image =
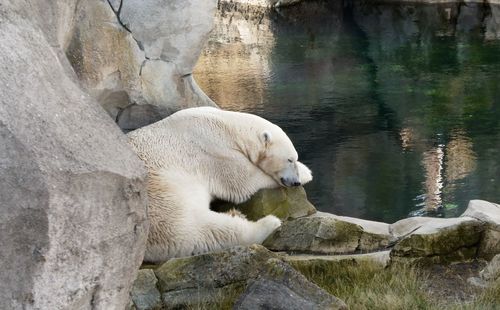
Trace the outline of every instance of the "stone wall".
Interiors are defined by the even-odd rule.
[[[99,0],[31,1],[4,0],[0,5],[0,38],[2,45],[0,52],[0,174],[2,181],[0,192],[0,262],[0,299],[5,309],[124,309],[129,301],[129,291],[143,257],[147,232],[145,170],[142,163],[128,146],[126,138],[114,121],[127,130],[150,123],[182,108],[200,105],[214,105],[198,87],[190,74],[211,26],[216,1],[103,1]]]

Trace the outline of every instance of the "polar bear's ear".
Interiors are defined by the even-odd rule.
[[[260,139],[262,143],[266,146],[271,142],[271,134],[268,130],[264,131],[260,134]]]

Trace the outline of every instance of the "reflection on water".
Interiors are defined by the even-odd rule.
[[[307,1],[301,5],[277,12],[269,12],[244,6],[226,5],[220,7],[215,29],[195,71],[196,78],[204,90],[223,108],[258,114],[280,125],[292,138],[302,159],[314,172],[315,180],[306,187],[311,200],[321,210],[338,214],[392,222],[412,214],[427,212],[440,216],[456,216],[464,210],[469,199],[500,201],[500,99],[500,7],[481,4],[401,5],[348,4]]]

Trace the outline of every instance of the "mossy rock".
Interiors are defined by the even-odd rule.
[[[286,222],[264,241],[263,245],[272,250],[311,253],[332,254],[353,253],[358,249],[359,243],[363,230],[359,225],[339,220],[332,217],[305,217]]]
[[[225,212],[234,208],[241,211],[249,220],[257,220],[267,215],[274,215],[283,220],[299,218],[316,213],[315,207],[308,201],[306,193],[303,187],[294,187],[290,188],[264,189],[259,191],[250,198],[250,200],[238,205],[227,202],[219,202],[213,204],[212,209],[219,212]]]
[[[316,309],[345,309],[345,304],[341,301],[310,282],[302,275],[282,260],[278,254],[274,253],[259,245],[254,245],[247,247],[238,246],[222,251],[184,258],[171,259],[153,271],[158,279],[158,286],[161,294],[163,307],[170,309],[188,308],[227,309],[233,308],[234,303],[239,300],[235,309],[248,309],[249,302],[257,298],[262,305],[270,306],[273,301],[273,309],[286,309],[279,306],[286,301],[276,300],[276,296],[261,290],[264,284],[276,292],[282,289],[294,294],[286,298],[296,297],[295,304],[310,304]]]
[[[482,222],[471,218],[463,217],[462,218],[436,219],[425,224],[398,242],[392,250],[391,256],[395,262],[402,258],[406,258],[419,264],[436,263],[445,263],[470,259],[476,256],[485,226]]]
[[[266,271],[257,278],[249,281],[247,289],[245,291],[236,302],[233,309],[238,310],[267,309],[335,309],[347,309],[346,305],[343,301],[328,293],[313,283],[307,280],[307,278],[288,264],[279,259],[269,259],[265,264]]]

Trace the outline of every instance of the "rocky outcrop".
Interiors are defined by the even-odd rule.
[[[353,253],[357,249],[362,232],[362,228],[357,225],[335,219],[331,217],[308,217],[286,222],[273,234],[262,244],[272,250],[283,251],[306,252],[328,254]]]
[[[127,0],[115,1],[92,0],[79,1],[75,7],[74,29],[71,33],[69,43],[65,51],[78,76],[87,90],[106,110],[122,129],[131,130],[149,124],[183,108],[207,105],[216,106],[198,87],[192,76],[192,71],[212,26],[216,4],[216,0],[204,1],[176,1],[155,0],[141,1]]]
[[[0,298],[5,309],[117,309],[126,307],[130,287],[142,260],[147,232],[146,212],[145,171],[141,162],[128,146],[122,133],[92,97],[82,91],[74,73],[62,50],[69,42],[69,31],[74,23],[74,1],[1,1],[0,38],[2,45],[0,60],[2,67],[0,74],[0,172],[2,178],[0,224],[1,262],[0,279]]]
[[[237,205],[229,203],[225,203],[217,204],[212,207],[215,211],[222,212],[226,212],[231,209],[235,208],[242,212],[249,220],[255,221],[267,215],[274,215],[283,220],[294,219],[314,214],[316,211],[315,207],[308,201],[306,193],[303,187],[297,187],[293,188],[263,189],[255,194],[247,201],[241,204]]]
[[[396,259],[402,257],[406,259],[414,259],[425,263],[430,262],[438,262],[457,261],[475,258],[484,228],[484,226],[480,221],[467,217],[460,218],[440,219],[433,219],[427,222],[403,238],[396,244],[391,252],[391,258]]]
[[[345,309],[345,305],[342,301],[327,293],[312,283],[273,253],[258,245],[247,247],[236,247],[223,251],[190,257],[169,260],[154,270],[157,279],[162,301],[162,307],[169,309],[183,307],[195,307],[228,308],[234,303],[234,309],[253,309],[260,308],[287,309]],[[131,295],[137,294],[133,290]]]
[[[390,225],[385,223],[376,222],[319,212],[309,216],[287,221],[264,241],[264,245],[273,251],[285,251],[291,253],[306,253],[311,255],[290,256],[291,260],[307,264],[306,261],[315,261],[315,264],[324,261],[336,262],[342,259],[350,259],[347,255],[339,256],[333,256],[329,259],[317,254],[345,254],[374,253],[375,257],[390,248],[390,262],[408,262],[417,264],[444,263],[479,258],[489,259],[500,252],[498,245],[498,226],[500,222],[499,206],[485,201],[473,200],[462,216],[458,218],[444,218],[416,217],[404,219]]]
[[[336,216],[328,213],[319,212],[311,216],[286,222],[273,234],[264,242],[265,246],[273,250],[284,251],[293,251],[309,253],[330,254],[337,254],[376,251],[387,247],[395,240],[389,233],[388,224],[362,220],[353,218]]]

